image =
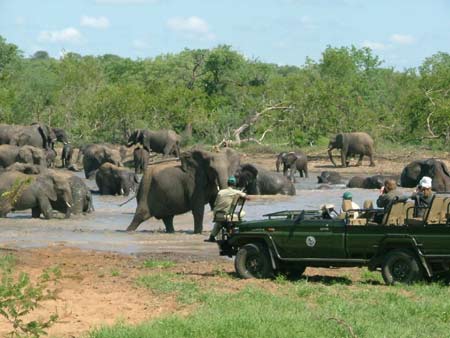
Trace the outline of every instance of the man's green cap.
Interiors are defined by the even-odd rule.
[[[351,200],[352,198],[352,193],[347,191],[348,192],[344,192],[343,196],[342,196],[344,200]]]
[[[236,185],[237,182],[235,177],[233,176],[229,176],[231,177],[228,177],[227,183],[230,185]]]

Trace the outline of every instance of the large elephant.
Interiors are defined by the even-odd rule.
[[[44,148],[46,149],[51,148],[52,144],[56,141],[56,136],[51,128],[44,124],[35,123],[29,126],[17,125],[12,125],[0,124],[0,144],[9,144],[19,146],[30,145],[35,147]]]
[[[72,201],[71,209],[70,210],[72,214],[91,213],[94,209],[92,195],[90,190],[83,180],[83,179],[75,175],[67,173],[53,173],[65,179],[69,183],[71,191]],[[67,215],[69,211],[67,204],[62,198],[57,198],[57,200],[51,202],[52,207],[56,210]]]
[[[122,165],[120,156],[119,151],[112,149],[107,146],[99,144],[90,144],[83,149],[83,165],[86,178],[90,179],[94,175],[96,170],[104,163],[111,163],[120,166]]]
[[[133,160],[135,172],[137,174],[143,173],[148,164],[149,158],[149,153],[145,148],[137,147],[136,147],[133,152]]]
[[[19,163],[17,162],[13,164],[4,169],[1,170],[4,171],[16,171],[21,172],[25,174],[37,175],[42,173],[46,171],[48,169],[44,167],[38,165],[23,163]]]
[[[0,217],[5,217],[10,211],[32,209],[32,218],[39,218],[42,213],[47,220],[53,217],[53,209],[50,202],[60,200],[67,204],[66,217],[70,216],[72,204],[72,197],[69,183],[64,179],[56,175],[50,173],[46,173],[39,175],[29,175],[14,171],[8,171],[0,175]]]
[[[153,152],[160,153],[166,156],[166,155],[173,154],[178,158],[180,154],[180,145],[181,137],[175,131],[171,130],[165,130],[155,131],[143,129],[136,129],[130,136],[127,143],[127,147],[137,144],[142,144],[145,149],[149,152]]]
[[[402,171],[400,179],[400,183],[402,187],[413,187],[417,186],[420,180],[423,176],[427,176],[432,178],[432,190],[439,192],[446,192],[450,191],[450,175],[448,169],[444,163],[436,159],[430,158],[431,159],[417,160],[412,162],[407,165]]]
[[[136,187],[139,182],[137,175],[129,170],[115,165],[110,163],[103,163],[97,171],[95,179],[101,195],[123,195],[128,196],[131,191],[135,191]]]
[[[145,171],[137,192],[137,208],[133,219],[126,231],[133,231],[143,222],[153,216],[158,219],[162,219],[166,228],[166,232],[174,233],[173,217],[191,210],[194,218],[194,233],[201,233],[203,228],[204,207],[206,203],[212,204],[218,193],[217,185],[221,188],[227,187],[227,181],[229,166],[227,156],[222,153],[216,153],[200,150],[191,150],[180,155],[181,165],[173,167],[164,167],[152,166]]]
[[[323,184],[339,184],[343,183],[343,179],[341,175],[337,172],[331,171],[322,171],[320,175],[321,176],[317,176],[318,180],[318,183]]]
[[[348,188],[352,188],[375,189],[379,189],[384,186],[384,184],[385,180],[390,179],[394,179],[396,182],[398,179],[398,177],[379,175],[375,175],[373,176],[366,177],[360,176],[355,176],[350,179],[347,185]]]
[[[287,176],[288,169],[290,172],[289,176],[291,181],[295,183],[295,174],[297,170],[301,177],[308,177],[308,160],[306,155],[302,152],[290,152],[283,155],[281,159],[283,166],[283,176]]]
[[[47,162],[46,161],[46,154],[44,149],[31,146],[25,146],[21,147],[13,145],[5,145],[0,145],[0,168],[5,168],[17,162],[22,163],[33,164],[45,167]]]
[[[351,133],[342,133],[338,134],[331,138],[329,143],[328,150],[328,154],[330,159],[334,166],[337,166],[332,156],[332,149],[341,149],[341,161],[343,167],[347,167],[349,163],[348,157],[353,156],[359,155],[357,166],[362,165],[362,160],[365,155],[369,156],[370,162],[370,166],[376,166],[373,160],[374,148],[374,144],[373,140],[367,133],[361,132],[355,132]]]
[[[280,174],[272,172],[252,164],[243,164],[238,169],[235,174],[237,181],[237,186],[242,188],[250,195],[271,195],[276,194],[291,195],[295,195],[296,192],[293,183],[284,176]]]

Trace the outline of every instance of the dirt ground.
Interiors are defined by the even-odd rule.
[[[215,254],[211,255],[210,247],[216,244],[204,243],[206,256],[194,256],[174,252],[169,248],[163,252],[143,255],[122,255],[110,252],[85,251],[60,245],[34,249],[0,249],[0,254],[11,253],[17,257],[16,271],[28,272],[35,281],[45,268],[58,266],[62,274],[61,278],[52,287],[57,290],[57,299],[45,300],[30,318],[48,318],[50,313],[58,313],[59,321],[49,330],[50,336],[65,337],[77,337],[90,330],[101,325],[109,325],[119,321],[135,323],[160,316],[175,313],[185,314],[192,310],[188,307],[178,304],[173,296],[157,294],[136,285],[136,277],[149,271],[142,265],[143,260],[151,258],[169,260],[177,262],[174,272],[188,275],[198,280],[200,284],[217,281],[223,278],[223,273],[228,275],[226,282],[228,287],[239,289],[250,283],[259,283],[263,288],[271,284],[263,281],[245,281],[235,278],[233,261],[222,258]],[[413,154],[409,155],[378,158],[376,167],[369,167],[366,160],[361,167],[334,168],[326,158],[312,157],[309,167],[310,172],[314,174],[324,170],[337,170],[341,173],[366,175],[377,174],[399,174],[405,165],[414,159],[420,158]],[[356,281],[360,275],[360,269],[317,269],[307,268],[306,276],[344,276]],[[275,167],[275,155],[243,157],[242,162],[257,163],[273,171]],[[11,330],[11,325],[0,318],[0,336]],[[446,152],[441,158],[449,165],[448,156]],[[199,240],[198,236],[192,235],[192,240]]]

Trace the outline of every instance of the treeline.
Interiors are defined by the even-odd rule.
[[[240,137],[259,139],[265,134],[264,143],[298,146],[325,142],[329,135],[341,131],[366,131],[376,139],[404,143],[431,143],[444,146],[450,142],[450,54],[438,53],[427,58],[419,68],[400,71],[384,67],[380,59],[367,48],[346,47],[325,49],[320,60],[307,59],[303,66],[281,66],[248,59],[228,46],[219,46],[213,49],[185,50],[177,54],[169,54],[151,58],[135,60],[108,54],[94,57],[68,53],[59,59],[51,58],[44,50],[25,58],[18,46],[10,43],[0,36],[0,123],[27,124],[38,121],[67,129],[75,143],[94,142],[122,142],[134,128],[160,129],[171,128],[182,134],[187,129],[192,142],[216,144],[224,139],[233,139],[233,132],[247,122],[250,128],[243,128]]]

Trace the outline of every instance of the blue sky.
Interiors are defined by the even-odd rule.
[[[39,50],[45,50],[56,58],[64,51],[76,52],[85,55],[98,55],[110,53],[133,58],[153,57],[163,53],[175,53],[187,48],[211,48],[220,44],[227,44],[248,57],[279,64],[303,65],[307,56],[317,60],[327,45],[337,47],[354,45],[358,47],[367,46],[385,61],[385,66],[392,66],[400,70],[419,66],[425,58],[439,51],[450,52],[450,0],[258,0],[223,1],[213,0],[0,0],[0,35],[18,46],[28,56]]]

